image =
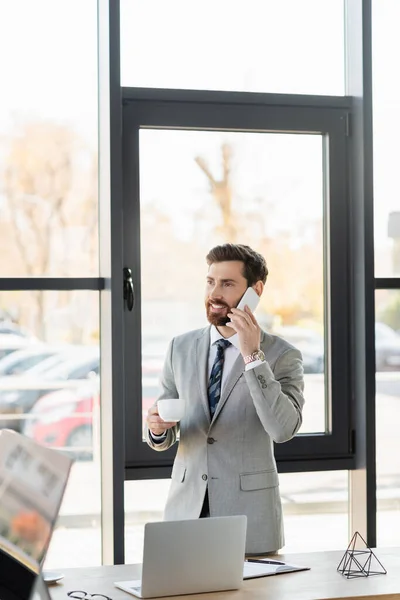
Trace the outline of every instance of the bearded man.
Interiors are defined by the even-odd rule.
[[[186,402],[185,415],[179,423],[162,421],[158,413],[156,403],[147,414],[146,441],[155,451],[163,451],[178,443],[178,448],[172,472],[170,489],[164,515],[165,520],[174,520],[246,514],[247,518],[246,554],[256,555],[276,552],[284,546],[282,510],[273,442],[280,443],[290,440],[300,428],[302,421],[304,379],[301,353],[286,341],[262,330],[248,306],[241,310],[236,307],[249,286],[258,296],[262,296],[268,273],[265,258],[249,247],[239,244],[223,244],[211,249],[206,258],[208,266],[205,291],[205,309],[210,326],[175,337],[168,347],[161,381],[162,393],[159,398],[183,398]]]

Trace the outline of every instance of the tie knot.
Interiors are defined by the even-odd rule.
[[[222,339],[217,340],[216,342],[217,346],[221,349],[226,349],[227,347],[231,345],[231,341],[230,343],[227,339],[220,338]]]

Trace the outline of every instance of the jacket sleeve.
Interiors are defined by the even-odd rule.
[[[303,395],[304,387],[303,366],[301,353],[295,349],[287,349],[276,361],[273,372],[268,363],[264,362],[253,369],[245,371],[245,377],[259,418],[265,430],[275,442],[280,443],[290,440],[298,431],[302,422],[302,411],[304,404],[304,399]]]
[[[172,340],[168,348],[164,364],[163,371],[160,382],[162,390],[158,399],[178,398],[179,396],[175,384],[172,361],[174,340]],[[165,438],[158,442],[154,441],[146,424],[144,429],[144,433],[147,444],[156,451],[164,451],[170,448],[177,440],[177,436],[179,432],[179,422],[177,425],[167,431]]]

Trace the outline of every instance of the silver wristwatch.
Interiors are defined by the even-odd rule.
[[[244,361],[246,365],[250,363],[258,360],[263,361],[265,360],[265,356],[264,352],[260,349],[256,350],[256,351],[249,355],[244,357]]]

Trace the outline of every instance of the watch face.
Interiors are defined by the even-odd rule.
[[[256,360],[264,361],[265,359],[265,355],[263,351],[261,350],[259,350],[254,353],[254,356]]]

